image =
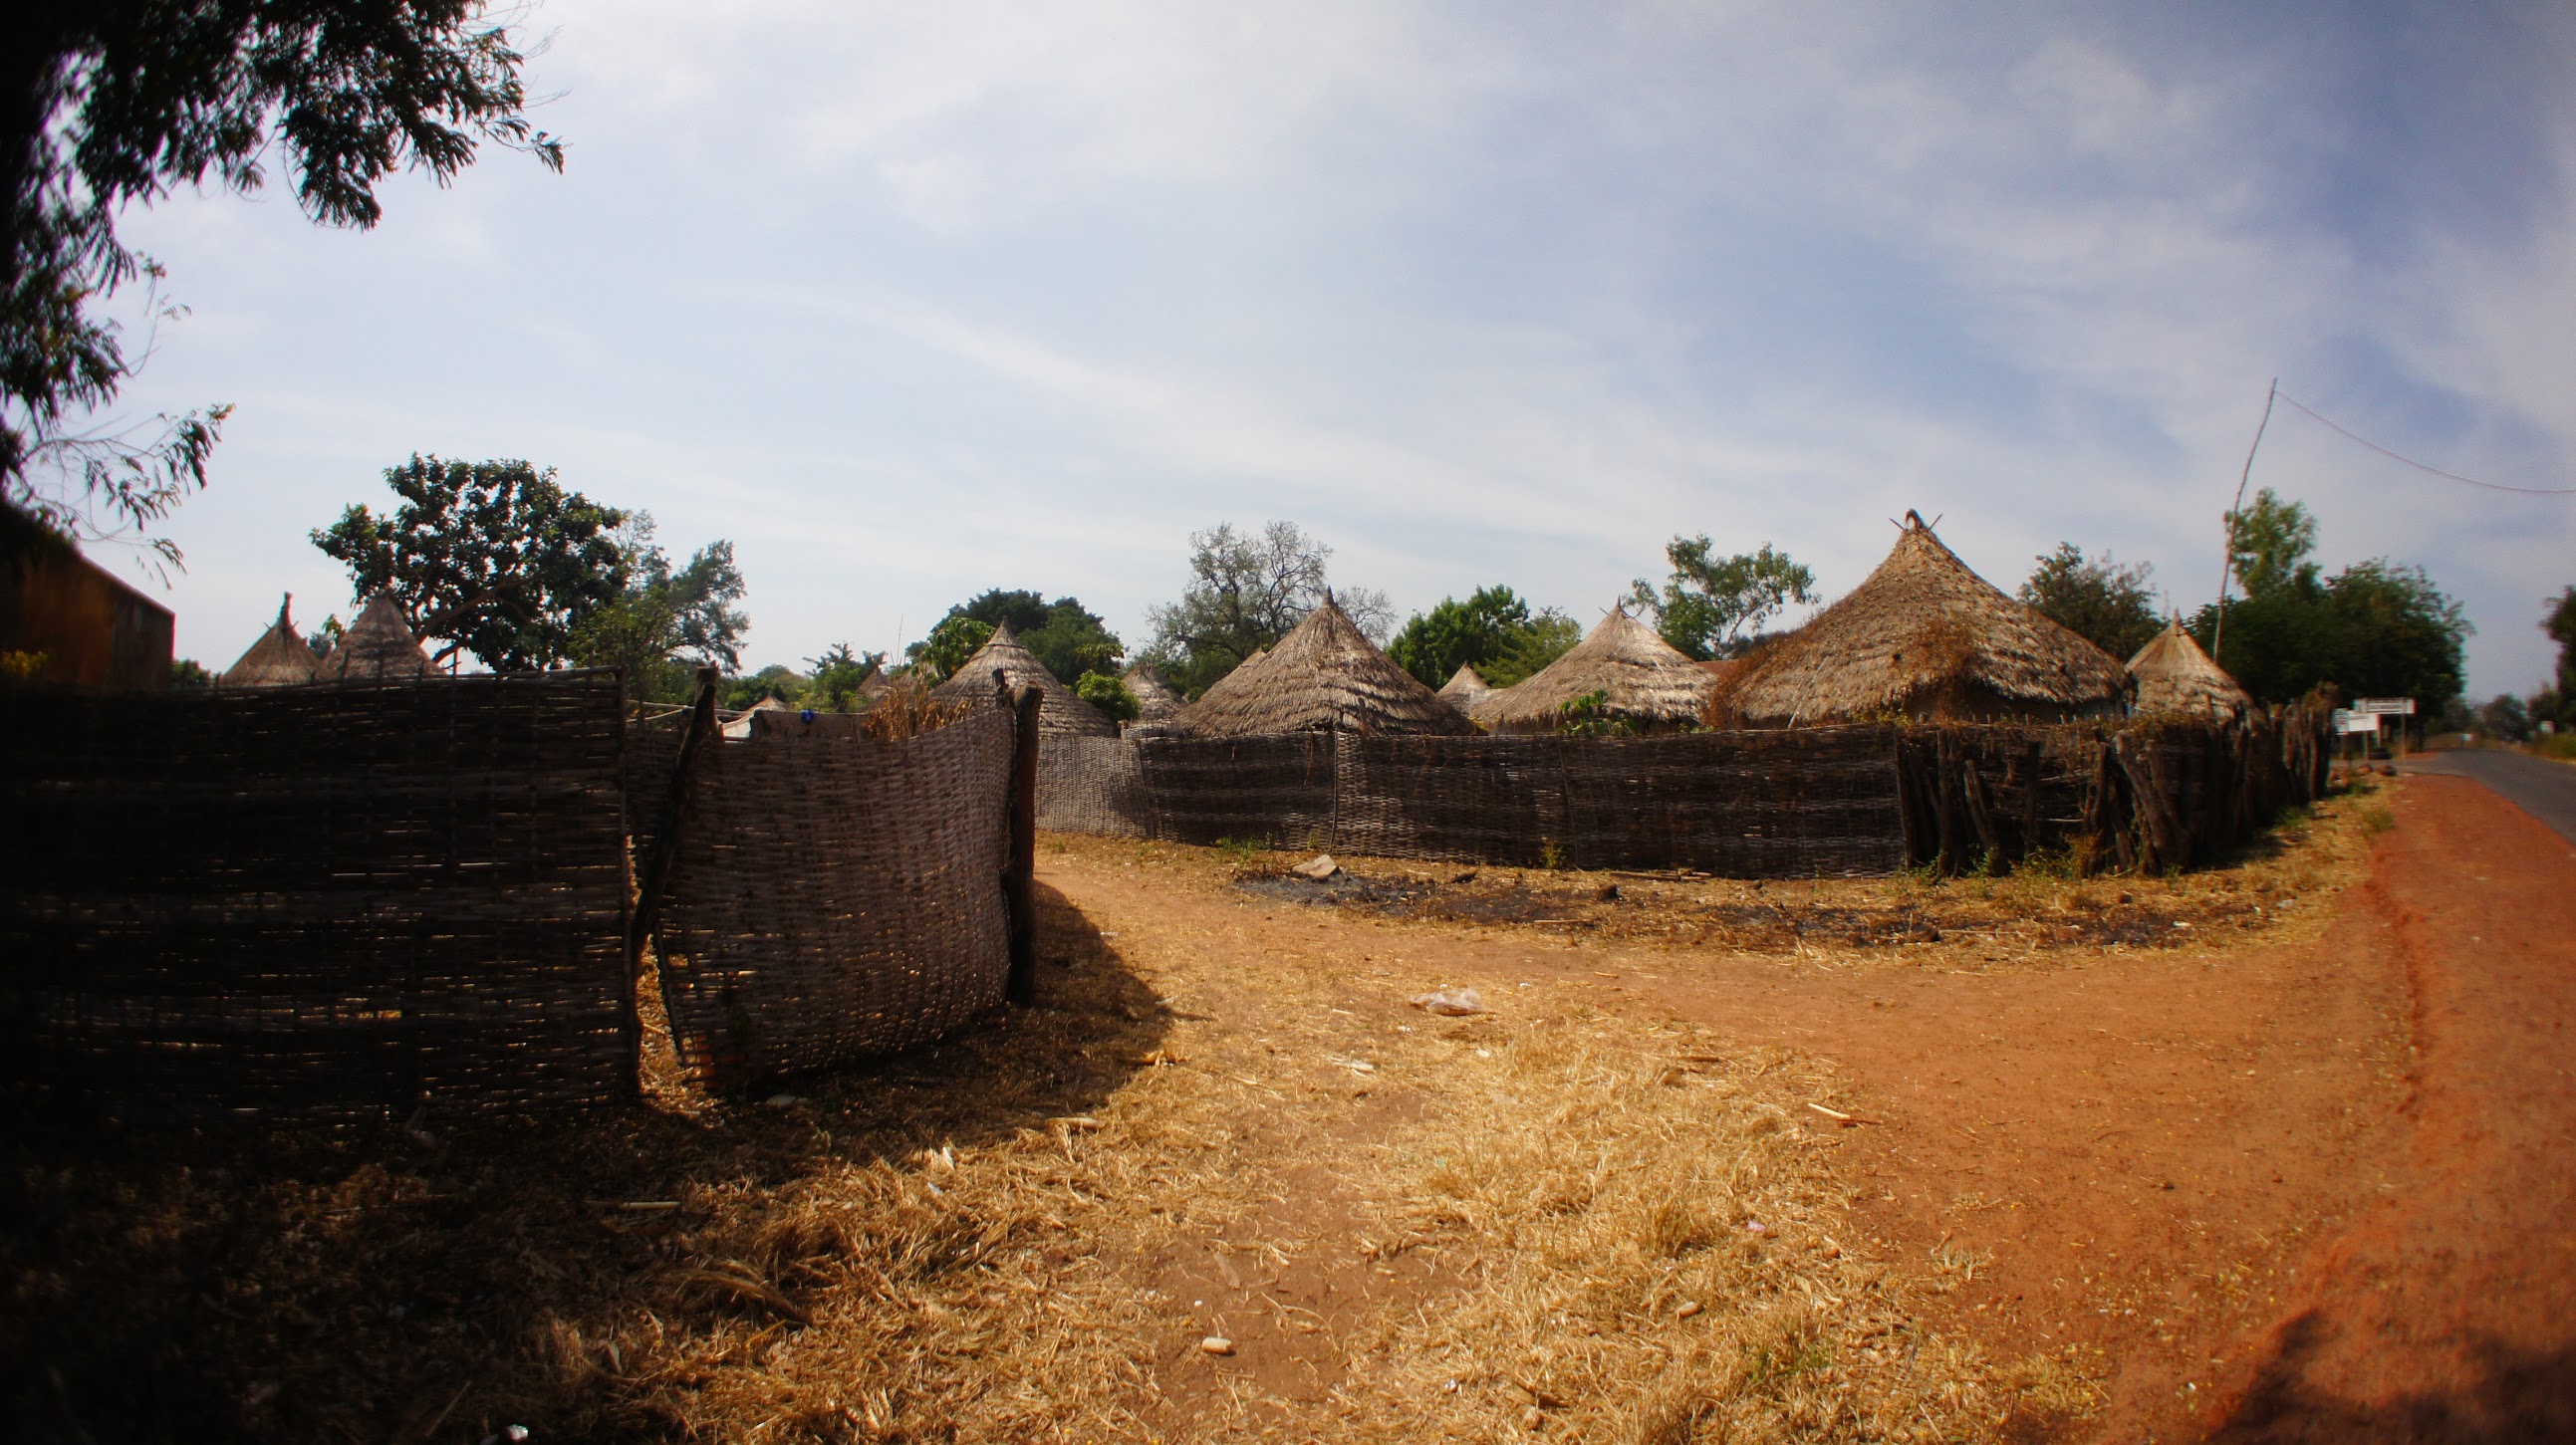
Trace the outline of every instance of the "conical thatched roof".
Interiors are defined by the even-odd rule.
[[[1758,726],[1822,723],[1889,713],[1946,718],[2086,716],[2118,711],[2130,687],[2121,665],[2089,642],[1990,585],[1945,546],[1912,511],[1890,556],[1858,588],[1751,661],[1725,690],[1720,711]]]
[[[1169,723],[1186,707],[1186,701],[1155,669],[1145,663],[1139,663],[1127,670],[1122,679],[1140,705],[1137,724],[1151,726]]]
[[[389,593],[380,593],[366,603],[356,620],[342,635],[318,669],[320,681],[374,681],[418,678],[432,673],[432,664],[410,631],[401,610]]]
[[[1461,664],[1448,681],[1438,690],[1437,695],[1450,701],[1453,706],[1463,711],[1472,703],[1495,692],[1471,664]]]
[[[1018,641],[1006,622],[996,628],[991,638],[948,679],[931,689],[931,698],[981,707],[996,702],[996,677],[1005,677],[1013,688],[1034,686],[1041,692],[1040,732],[1067,735],[1114,737],[1117,729],[1112,722],[1062,683]]]
[[[1394,663],[1360,632],[1329,596],[1273,648],[1250,659],[1212,687],[1180,716],[1177,726],[1194,736],[1245,736],[1314,731],[1464,735],[1475,729],[1461,714]]]
[[[1620,606],[1603,619],[1580,644],[1519,684],[1500,693],[1477,711],[1476,719],[1493,732],[1549,732],[1563,725],[1563,705],[1594,692],[1606,693],[1603,712],[1643,730],[1682,728],[1696,725],[1716,682],[1709,674]]]
[[[795,711],[789,705],[775,696],[765,697],[732,719],[721,723],[720,732],[724,738],[740,740],[751,738],[755,725],[754,713]]]
[[[291,622],[291,594],[284,596],[276,622],[217,680],[220,687],[253,687],[294,685],[314,682],[319,676],[319,660]]]
[[[2206,653],[2176,618],[2126,664],[2138,687],[2132,708],[2138,713],[2168,713],[2229,718],[2252,707],[2251,697]]]

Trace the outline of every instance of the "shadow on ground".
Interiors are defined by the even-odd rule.
[[[2216,1445],[2504,1445],[2539,1445],[2576,1440],[2576,1342],[2545,1350],[2523,1350],[2485,1340],[2471,1350],[2465,1379],[2451,1389],[2400,1396],[2384,1403],[2360,1402],[2318,1390],[2305,1378],[2308,1364],[2330,1337],[2324,1316],[2311,1310],[2284,1328],[2277,1350],[2239,1402],[2207,1438]]]
[[[560,1370],[539,1347],[552,1331],[612,1335],[641,1301],[672,1309],[672,1278],[748,1253],[782,1190],[947,1146],[965,1149],[1097,1107],[1148,1060],[1173,1016],[1075,906],[1042,883],[1038,1002],[984,1019],[940,1045],[769,1086],[799,1096],[792,1106],[742,1099],[637,1104],[545,1126],[429,1122],[430,1143],[392,1127],[333,1136],[118,1132],[19,1137],[0,1185],[0,1436],[26,1442],[192,1439],[480,1440],[476,1401],[545,1402],[551,1422],[590,1420],[599,1439],[628,1435],[633,1424],[563,1393],[604,1388],[596,1378]],[[682,1301],[687,1308],[764,1307],[749,1296]],[[792,1310],[795,1281],[780,1273],[769,1308]],[[932,1246],[968,1253],[976,1242],[959,1236]]]

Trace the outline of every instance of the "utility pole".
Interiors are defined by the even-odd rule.
[[[2234,502],[2228,512],[2221,583],[2216,604],[2216,615],[2210,652],[2212,660],[2216,661],[2222,646],[2228,584],[2234,560],[2237,525],[2256,452],[2266,430],[2278,396],[2278,379],[2274,377],[2267,391],[2267,397],[2261,420],[2244,464]]]

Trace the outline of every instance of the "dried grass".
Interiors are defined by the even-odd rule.
[[[1245,737],[1316,731],[1409,734],[1466,735],[1476,730],[1464,715],[1385,656],[1328,597],[1271,650],[1257,654],[1213,685],[1178,717],[1175,725],[1194,737]]]
[[[1645,730],[1696,728],[1718,685],[1715,678],[1622,608],[1615,608],[1577,646],[1519,684],[1477,699],[1472,711],[1475,720],[1495,732],[1555,732],[1565,723],[1565,705],[1599,692],[1605,698],[1597,713]]]

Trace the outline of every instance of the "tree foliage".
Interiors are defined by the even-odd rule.
[[[861,687],[884,666],[884,653],[855,653],[846,642],[835,644],[818,657],[806,660],[813,670],[797,698],[788,699],[818,711],[841,712],[857,711]]]
[[[78,419],[109,407],[143,359],[101,307],[126,285],[148,282],[147,313],[175,315],[159,298],[160,267],[118,239],[115,217],[128,202],[154,203],[182,185],[253,193],[282,160],[301,208],[319,224],[370,228],[381,216],[375,185],[405,167],[445,183],[470,163],[485,140],[528,152],[559,171],[562,144],[525,120],[520,54],[474,0],[388,0],[359,6],[314,0],[38,0],[12,8],[0,50],[0,202],[9,208],[0,254],[0,498],[66,534],[145,532],[204,479],[225,406],[142,424],[82,429]]]
[[[384,475],[402,505],[384,517],[353,503],[334,526],[311,533],[313,544],[348,568],[357,597],[390,591],[418,636],[435,643],[434,661],[467,650],[495,671],[540,669],[569,657],[575,629],[595,611],[622,599],[629,584],[629,560],[618,540],[627,514],[560,487],[551,468],[540,472],[522,459],[467,463],[416,454]]]
[[[1708,535],[1688,538],[1676,535],[1665,549],[1672,573],[1660,589],[1644,578],[1632,584],[1631,601],[1653,621],[1664,641],[1696,660],[1736,656],[1758,639],[1763,624],[1790,605],[1816,602],[1812,571],[1765,541],[1757,551],[1718,558]]]
[[[573,627],[569,655],[579,665],[623,668],[630,698],[658,701],[684,701],[694,690],[693,672],[702,666],[730,670],[740,666],[739,648],[750,621],[736,606],[747,590],[727,539],[701,546],[685,567],[674,569],[666,552],[653,542],[655,527],[650,513],[630,513],[618,532],[618,548],[627,581],[624,593],[593,611]]]
[[[996,624],[952,610],[923,640],[906,647],[906,653],[913,675],[922,682],[934,685],[954,675],[995,633]]]
[[[2534,725],[2545,720],[2558,730],[2576,729],[2576,586],[2569,586],[2555,599],[2545,599],[2541,629],[2560,645],[2553,684],[2533,695],[2527,704],[2528,717]]]
[[[1153,636],[1144,655],[1187,695],[1195,697],[1254,653],[1275,645],[1327,596],[1330,547],[1287,521],[1270,521],[1256,534],[1239,530],[1231,522],[1191,534],[1191,579],[1178,600],[1149,610]],[[1359,629],[1373,640],[1384,640],[1394,620],[1383,592],[1348,587],[1330,594]]]
[[[2149,563],[2120,564],[2107,552],[2091,560],[2073,543],[2061,543],[2053,552],[2039,557],[2032,575],[2017,591],[2021,602],[2088,640],[2116,659],[2126,661],[2163,629],[2151,581],[2153,569]]]
[[[1016,637],[1058,680],[1069,685],[1088,671],[1113,671],[1126,650],[1102,618],[1084,607],[1077,598],[1065,596],[1048,603],[1038,591],[995,589],[950,608],[941,625],[960,618],[984,624],[985,634],[975,644],[978,648],[997,626],[1008,624]],[[907,657],[918,662],[933,647],[930,639],[907,648]],[[974,651],[972,647],[937,671],[944,678]],[[939,654],[945,659],[944,643]]]
[[[1134,721],[1141,713],[1141,703],[1120,676],[1096,672],[1084,672],[1073,686],[1077,695],[1114,722]]]
[[[2348,697],[2414,697],[2421,715],[2437,715],[2462,689],[2465,641],[2473,631],[2460,604],[2442,592],[2421,567],[2379,559],[2357,563],[2328,578],[2312,558],[2318,524],[2302,503],[2281,500],[2267,487],[2244,513],[2231,515],[2236,543],[2233,570],[2248,595],[2225,606],[2223,636],[2217,604],[2202,607],[2190,627],[2199,642],[2257,701],[2289,703],[2327,686]]]
[[[1387,645],[1390,658],[1428,686],[1439,688],[1462,666],[1472,666],[1492,687],[1510,686],[1545,666],[1579,641],[1580,631],[1571,618],[1551,608],[1536,612],[1508,586],[1481,587],[1468,599],[1445,598],[1427,613],[1416,613]]]

